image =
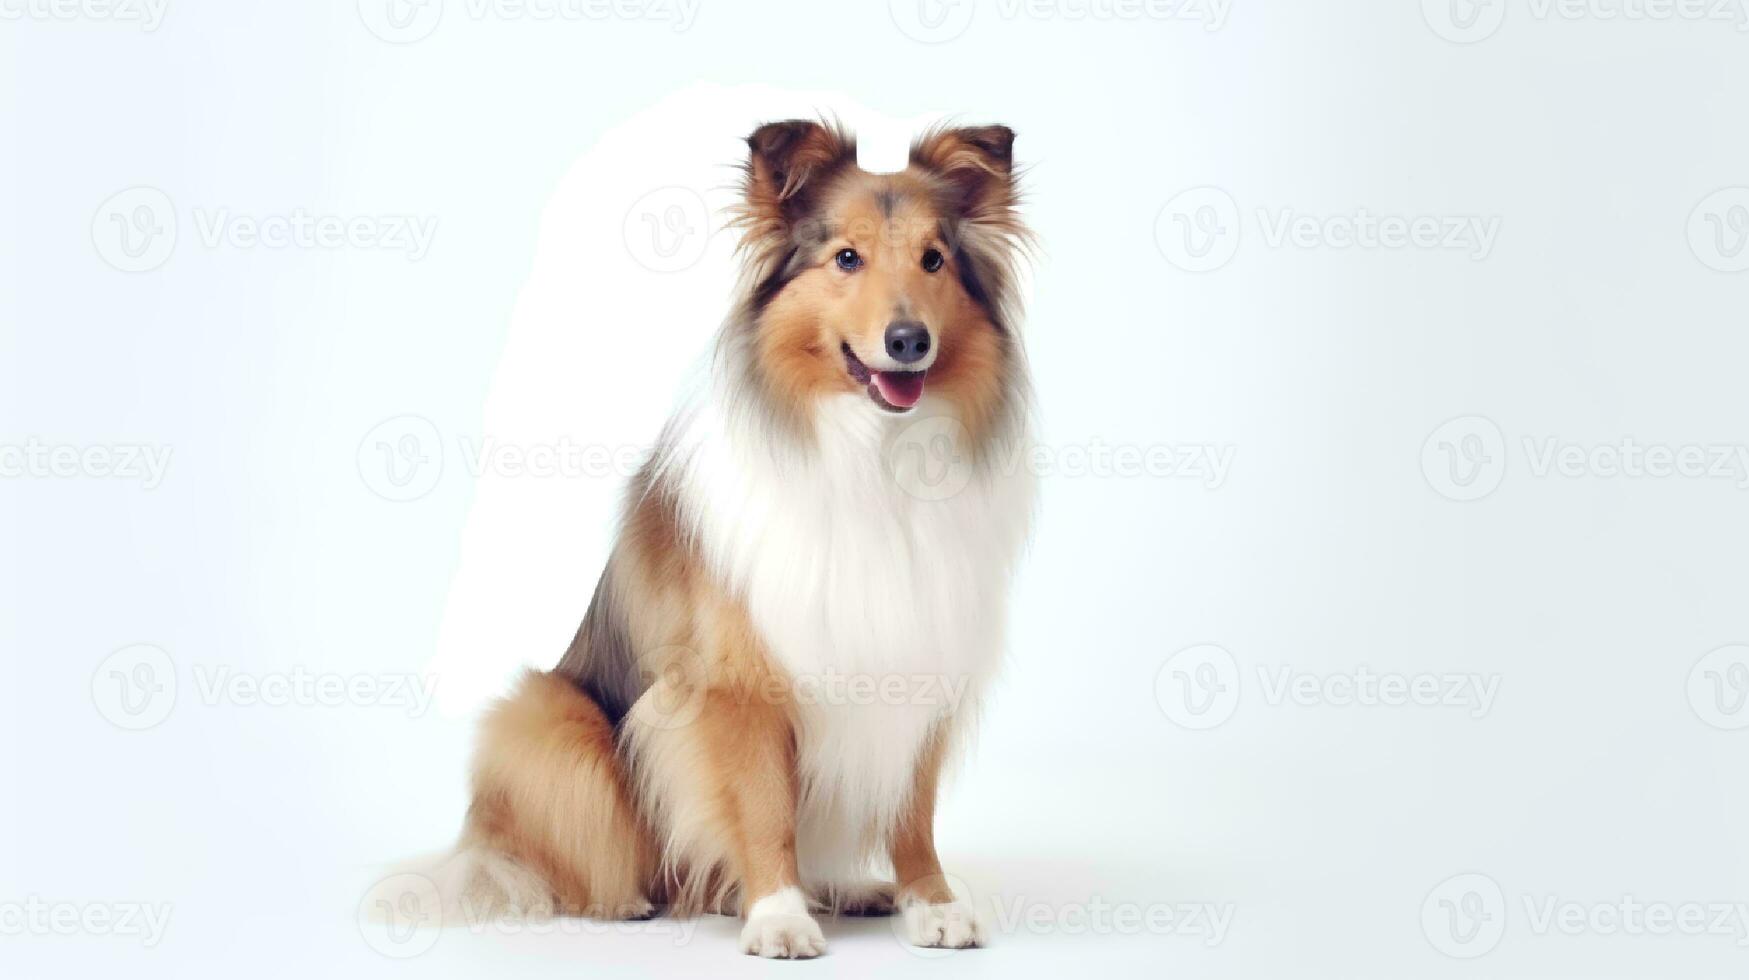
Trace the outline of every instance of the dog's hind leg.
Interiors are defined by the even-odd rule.
[[[642,918],[654,911],[647,894],[655,868],[654,844],[633,803],[616,749],[614,728],[598,705],[568,680],[552,674],[532,672],[484,718],[473,773],[473,796],[461,849],[507,858],[496,875],[486,863],[468,890],[474,903],[488,906],[482,913],[530,911],[529,874],[545,884],[554,911],[603,918]]]

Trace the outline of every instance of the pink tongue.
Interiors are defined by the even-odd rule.
[[[923,394],[925,383],[925,376],[923,372],[872,372],[874,381],[883,399],[893,406],[900,408],[908,408],[916,404]]]

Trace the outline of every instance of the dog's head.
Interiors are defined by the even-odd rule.
[[[933,129],[912,145],[906,170],[875,175],[858,168],[853,139],[840,128],[806,120],[763,125],[750,136],[739,222],[744,231],[750,285],[742,318],[758,380],[783,408],[803,418],[818,399],[854,392],[874,412],[903,415],[927,397],[947,399],[960,420],[975,431],[995,421],[1018,383],[1019,349],[1011,333],[1013,259],[1027,234],[1017,218],[1012,131],[1001,126]]]

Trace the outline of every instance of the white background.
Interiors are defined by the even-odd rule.
[[[886,3],[647,6],[573,20],[463,0],[412,8],[404,30],[375,1],[263,5],[173,0],[145,24],[102,6],[1,0],[0,581],[1,716],[0,959],[8,975],[631,975],[639,971],[1211,976],[1742,976],[1749,959],[1749,911],[1652,936],[1609,910],[1631,901],[1680,917],[1749,900],[1749,649],[1746,618],[1749,236],[1749,39],[1738,4],[1629,5],[1235,2],[1207,7],[902,0]],[[754,122],[820,110],[895,128],[944,113],[1014,126],[1041,248],[1026,331],[1051,460],[1035,542],[1018,582],[1006,679],[940,814],[941,850],[994,927],[989,950],[915,958],[883,921],[827,923],[831,955],[814,965],[766,965],[737,955],[727,918],[606,935],[425,931],[400,944],[357,917],[366,888],[396,859],[446,845],[460,824],[472,716],[521,663],[550,667],[570,637],[605,553],[619,475],[534,476],[469,456],[484,437],[516,449],[647,445],[726,305],[733,243],[715,216]],[[367,236],[411,221],[436,230],[420,255],[386,241],[253,243],[248,226],[340,218]],[[1494,228],[1486,245],[1342,244],[1360,214]],[[1094,447],[1231,453],[1223,480],[1089,466]],[[1459,688],[1459,704],[1343,697],[1361,673]],[[89,918],[145,904],[170,911],[161,936],[55,921],[46,904]],[[138,448],[171,455],[156,484],[86,453]],[[339,698],[252,694],[298,677],[359,685]],[[435,684],[436,704],[405,704],[391,683]],[[1724,474],[1666,471],[1687,453]]]

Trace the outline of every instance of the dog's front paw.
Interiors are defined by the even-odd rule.
[[[807,912],[805,899],[797,888],[786,888],[758,900],[748,909],[747,920],[741,934],[742,952],[763,957],[799,959],[817,957],[825,952],[826,944],[819,926]]]
[[[826,944],[822,933],[815,920],[805,914],[773,914],[749,917],[741,935],[741,944],[744,953],[769,958],[812,958],[825,952]]]
[[[966,948],[984,946],[984,930],[970,904],[958,899],[940,903],[910,902],[902,906],[909,941],[917,946],[940,948]]]

